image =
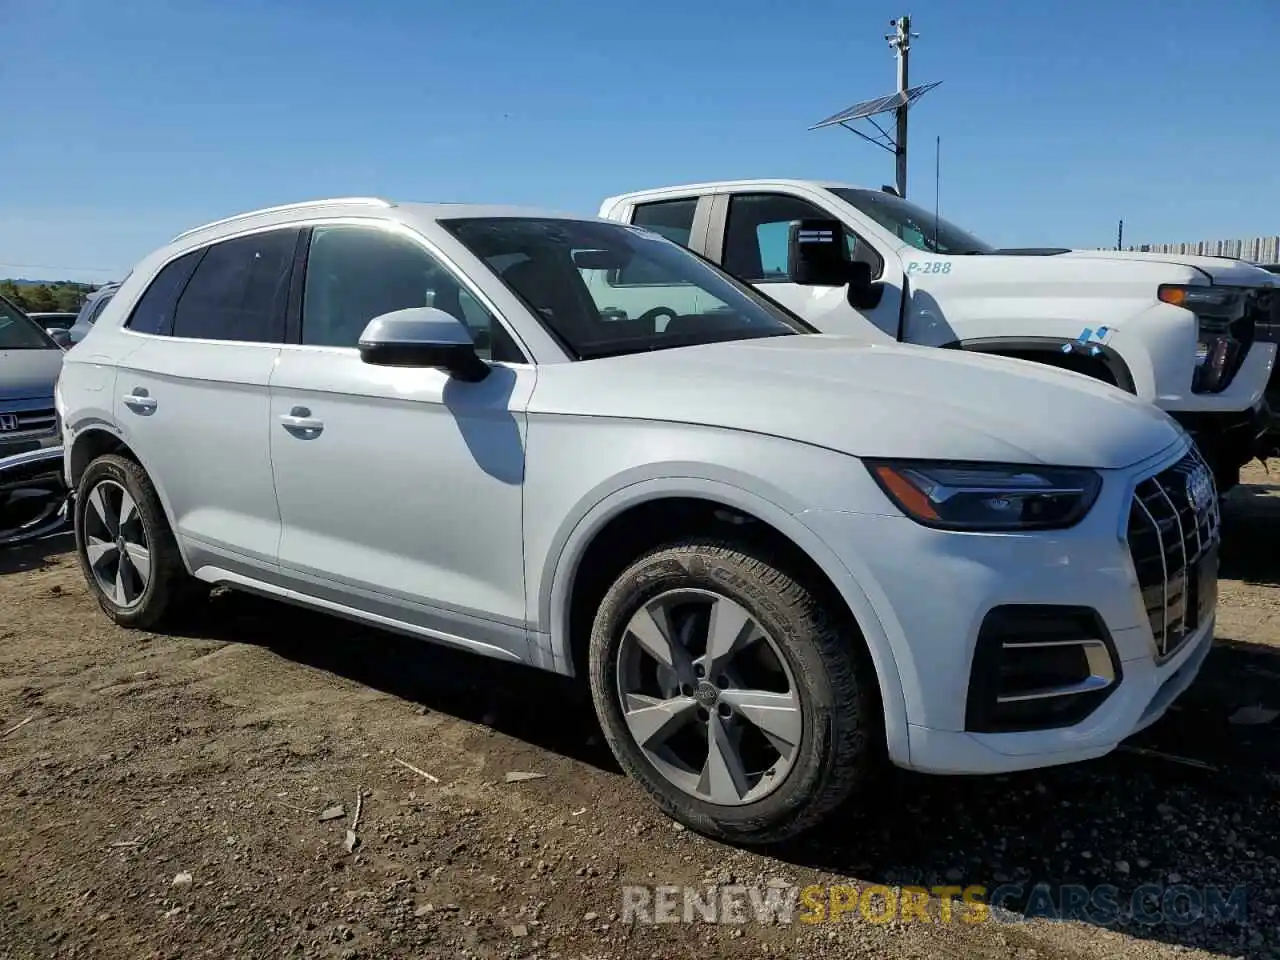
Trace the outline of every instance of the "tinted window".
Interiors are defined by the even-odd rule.
[[[93,304],[83,321],[88,324],[93,324],[114,296],[114,293],[107,293],[100,297],[97,302]]]
[[[531,312],[579,359],[706,343],[811,332],[807,325],[681,247],[649,232],[620,224],[562,219],[522,218],[476,218],[442,222],[526,304]],[[655,281],[641,287],[617,289],[606,284],[608,272],[639,266]]]
[[[368,322],[381,314],[416,307],[434,307],[449,313],[467,326],[481,358],[517,362],[525,359],[500,324],[442,264],[421,245],[402,235],[385,230],[349,226],[315,227],[307,260],[302,312],[302,344],[354,347]]]
[[[683,246],[689,247],[698,198],[690,198],[639,204],[633,210],[632,223],[658,233]],[[635,285],[662,281],[645,273],[645,264],[637,260],[624,270],[614,271],[610,276],[610,282],[615,285]]]
[[[255,234],[215,244],[208,248],[179,299],[175,315],[173,335],[178,337],[247,342],[282,343],[290,273],[297,236],[297,230],[287,229]]]
[[[751,281],[784,282],[790,279],[787,267],[787,253],[790,224],[797,220],[809,218],[832,218],[830,213],[805,200],[787,195],[769,194],[754,195],[743,194],[730,197],[727,227],[722,261],[724,268],[740,278]],[[871,266],[873,278],[881,275],[883,263],[876,251],[846,227],[845,236],[850,258],[866,262]]]
[[[994,251],[993,247],[935,214],[899,197],[883,192],[852,188],[834,188],[830,191],[853,206],[911,246],[921,250],[946,254],[988,254]]]
[[[0,349],[8,350],[27,349],[43,349],[56,348],[56,344],[34,323],[17,308],[0,297]]]
[[[205,250],[201,249],[188,253],[166,265],[155,278],[135,306],[127,324],[129,328],[142,333],[172,336],[175,305]]]

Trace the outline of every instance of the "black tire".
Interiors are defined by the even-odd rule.
[[[790,839],[819,825],[879,770],[884,727],[869,659],[862,655],[862,639],[845,618],[825,609],[812,592],[757,548],[713,540],[693,540],[653,550],[628,567],[607,591],[596,616],[590,640],[589,677],[593,701],[607,741],[622,768],[647,790],[665,813],[699,833],[735,844],[766,844]],[[738,603],[774,638],[797,684],[804,730],[791,767],[781,784],[757,801],[739,805],[710,804],[670,783],[639,747],[624,720],[618,685],[618,652],[628,622],[641,605],[665,591],[689,588],[714,592]]]
[[[197,600],[207,593],[204,585],[189,574],[156,491],[145,470],[133,460],[116,455],[104,455],[91,462],[80,479],[74,503],[74,525],[79,563],[90,590],[109,617],[121,626],[145,630],[156,629],[174,621]],[[135,501],[150,553],[150,577],[137,602],[127,607],[118,606],[100,587],[90,565],[86,550],[85,520],[89,494],[103,480],[111,480],[121,485]]]

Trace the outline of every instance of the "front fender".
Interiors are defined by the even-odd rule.
[[[776,501],[728,482],[700,476],[668,476],[631,480],[596,500],[568,521],[551,554],[556,559],[548,564],[539,589],[539,626],[548,631],[554,670],[571,676],[574,670],[569,631],[570,592],[582,557],[594,537],[610,520],[629,509],[652,500],[675,497],[690,497],[713,501],[754,516],[794,542],[819,567],[837,589],[859,625],[870,652],[882,699],[887,743],[891,758],[907,758],[907,720],[901,680],[893,645],[867,595],[832,549],[796,516],[804,509],[778,490]]]

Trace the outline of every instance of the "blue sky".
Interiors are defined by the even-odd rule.
[[[1216,6],[1190,0],[903,0],[732,0],[655,0],[599,3],[430,0],[0,0],[0,102],[6,126],[0,142],[0,275],[109,279],[183,228],[240,210],[325,195],[373,194],[405,199],[530,203],[593,214],[604,195],[668,183],[747,176],[823,177],[875,186],[892,181],[892,158],[842,130],[806,131],[810,124],[854,101],[892,91],[895,65],[883,37],[889,18],[909,12],[921,37],[913,49],[912,82],[945,81],[912,110],[911,197],[932,205],[935,136],[942,136],[942,214],[997,245],[1106,245],[1123,216],[1127,241],[1170,241],[1280,233],[1280,4],[1275,0],[1229,0]]]

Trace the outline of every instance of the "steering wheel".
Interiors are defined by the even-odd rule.
[[[670,318],[669,322],[675,320],[679,316],[676,311],[669,307],[663,306],[659,306],[649,309],[637,318],[637,323],[652,322],[656,332],[656,322],[657,318],[664,315]]]

